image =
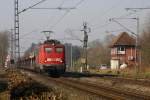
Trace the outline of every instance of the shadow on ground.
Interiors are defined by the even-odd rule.
[[[118,75],[104,74],[95,74],[87,72],[82,73],[78,72],[65,72],[65,73],[60,76],[63,77],[67,77],[76,78],[89,77],[117,77]]]

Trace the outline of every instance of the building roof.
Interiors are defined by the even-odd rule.
[[[135,46],[135,39],[132,37],[126,32],[122,32],[121,34],[114,39],[110,47],[118,46],[122,45],[127,46]]]

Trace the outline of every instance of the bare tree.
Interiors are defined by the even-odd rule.
[[[3,66],[4,66],[4,64],[6,57],[8,53],[9,43],[9,36],[7,31],[3,32],[0,32],[0,65]]]
[[[142,40],[140,40],[141,42],[141,46],[142,60],[142,66],[145,67],[150,67],[150,22],[147,26],[146,31],[143,32],[140,39]]]
[[[104,41],[102,41],[96,40],[90,43],[89,42],[88,55],[88,63],[92,65],[96,65],[105,64],[109,65],[110,63],[110,50],[109,45],[110,45],[112,41],[115,36],[113,35],[107,35],[104,39]]]

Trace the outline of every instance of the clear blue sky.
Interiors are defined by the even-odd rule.
[[[125,8],[140,7],[150,7],[150,0],[83,0],[80,5],[78,5],[76,9],[72,10],[60,21],[59,21],[66,12],[65,11],[53,10],[29,10],[21,14],[20,15],[20,30],[21,46],[23,49],[29,47],[29,45],[33,42],[37,43],[38,42],[45,38],[41,31],[47,30],[51,30],[55,32],[52,34],[52,38],[60,39],[69,38],[73,36],[68,33],[68,30],[72,30],[74,37],[77,37],[81,39],[83,38],[83,35],[81,31],[83,21],[87,21],[89,27],[91,27],[91,33],[89,33],[89,41],[92,41],[96,39],[101,39],[107,34],[106,31],[110,31],[119,30],[123,28],[121,27],[115,23],[111,22],[109,22],[109,18],[118,17],[129,14],[131,11],[130,12],[125,10]],[[7,30],[13,27],[14,19],[14,0],[1,0],[0,3],[0,31]],[[73,7],[82,0],[47,0],[47,1],[37,6],[38,7],[59,7],[60,5],[63,7]],[[127,17],[136,17],[137,15],[140,17],[141,29],[142,31],[142,27],[145,22],[146,18],[145,17],[149,14],[150,10],[143,10],[145,11],[140,11]],[[19,0],[19,4],[20,10],[25,8],[41,0]],[[129,28],[134,31],[135,31],[135,27],[136,23],[132,20],[127,20],[129,21],[119,21]],[[67,40],[62,40],[65,42],[70,42],[74,44],[78,44],[81,45],[80,41],[72,40],[73,41]]]

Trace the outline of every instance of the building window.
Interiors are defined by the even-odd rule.
[[[117,48],[117,53],[120,54],[125,54],[125,47],[124,46],[120,46],[118,47]]]
[[[121,46],[120,46],[116,49],[119,51],[125,51],[125,47]]]

